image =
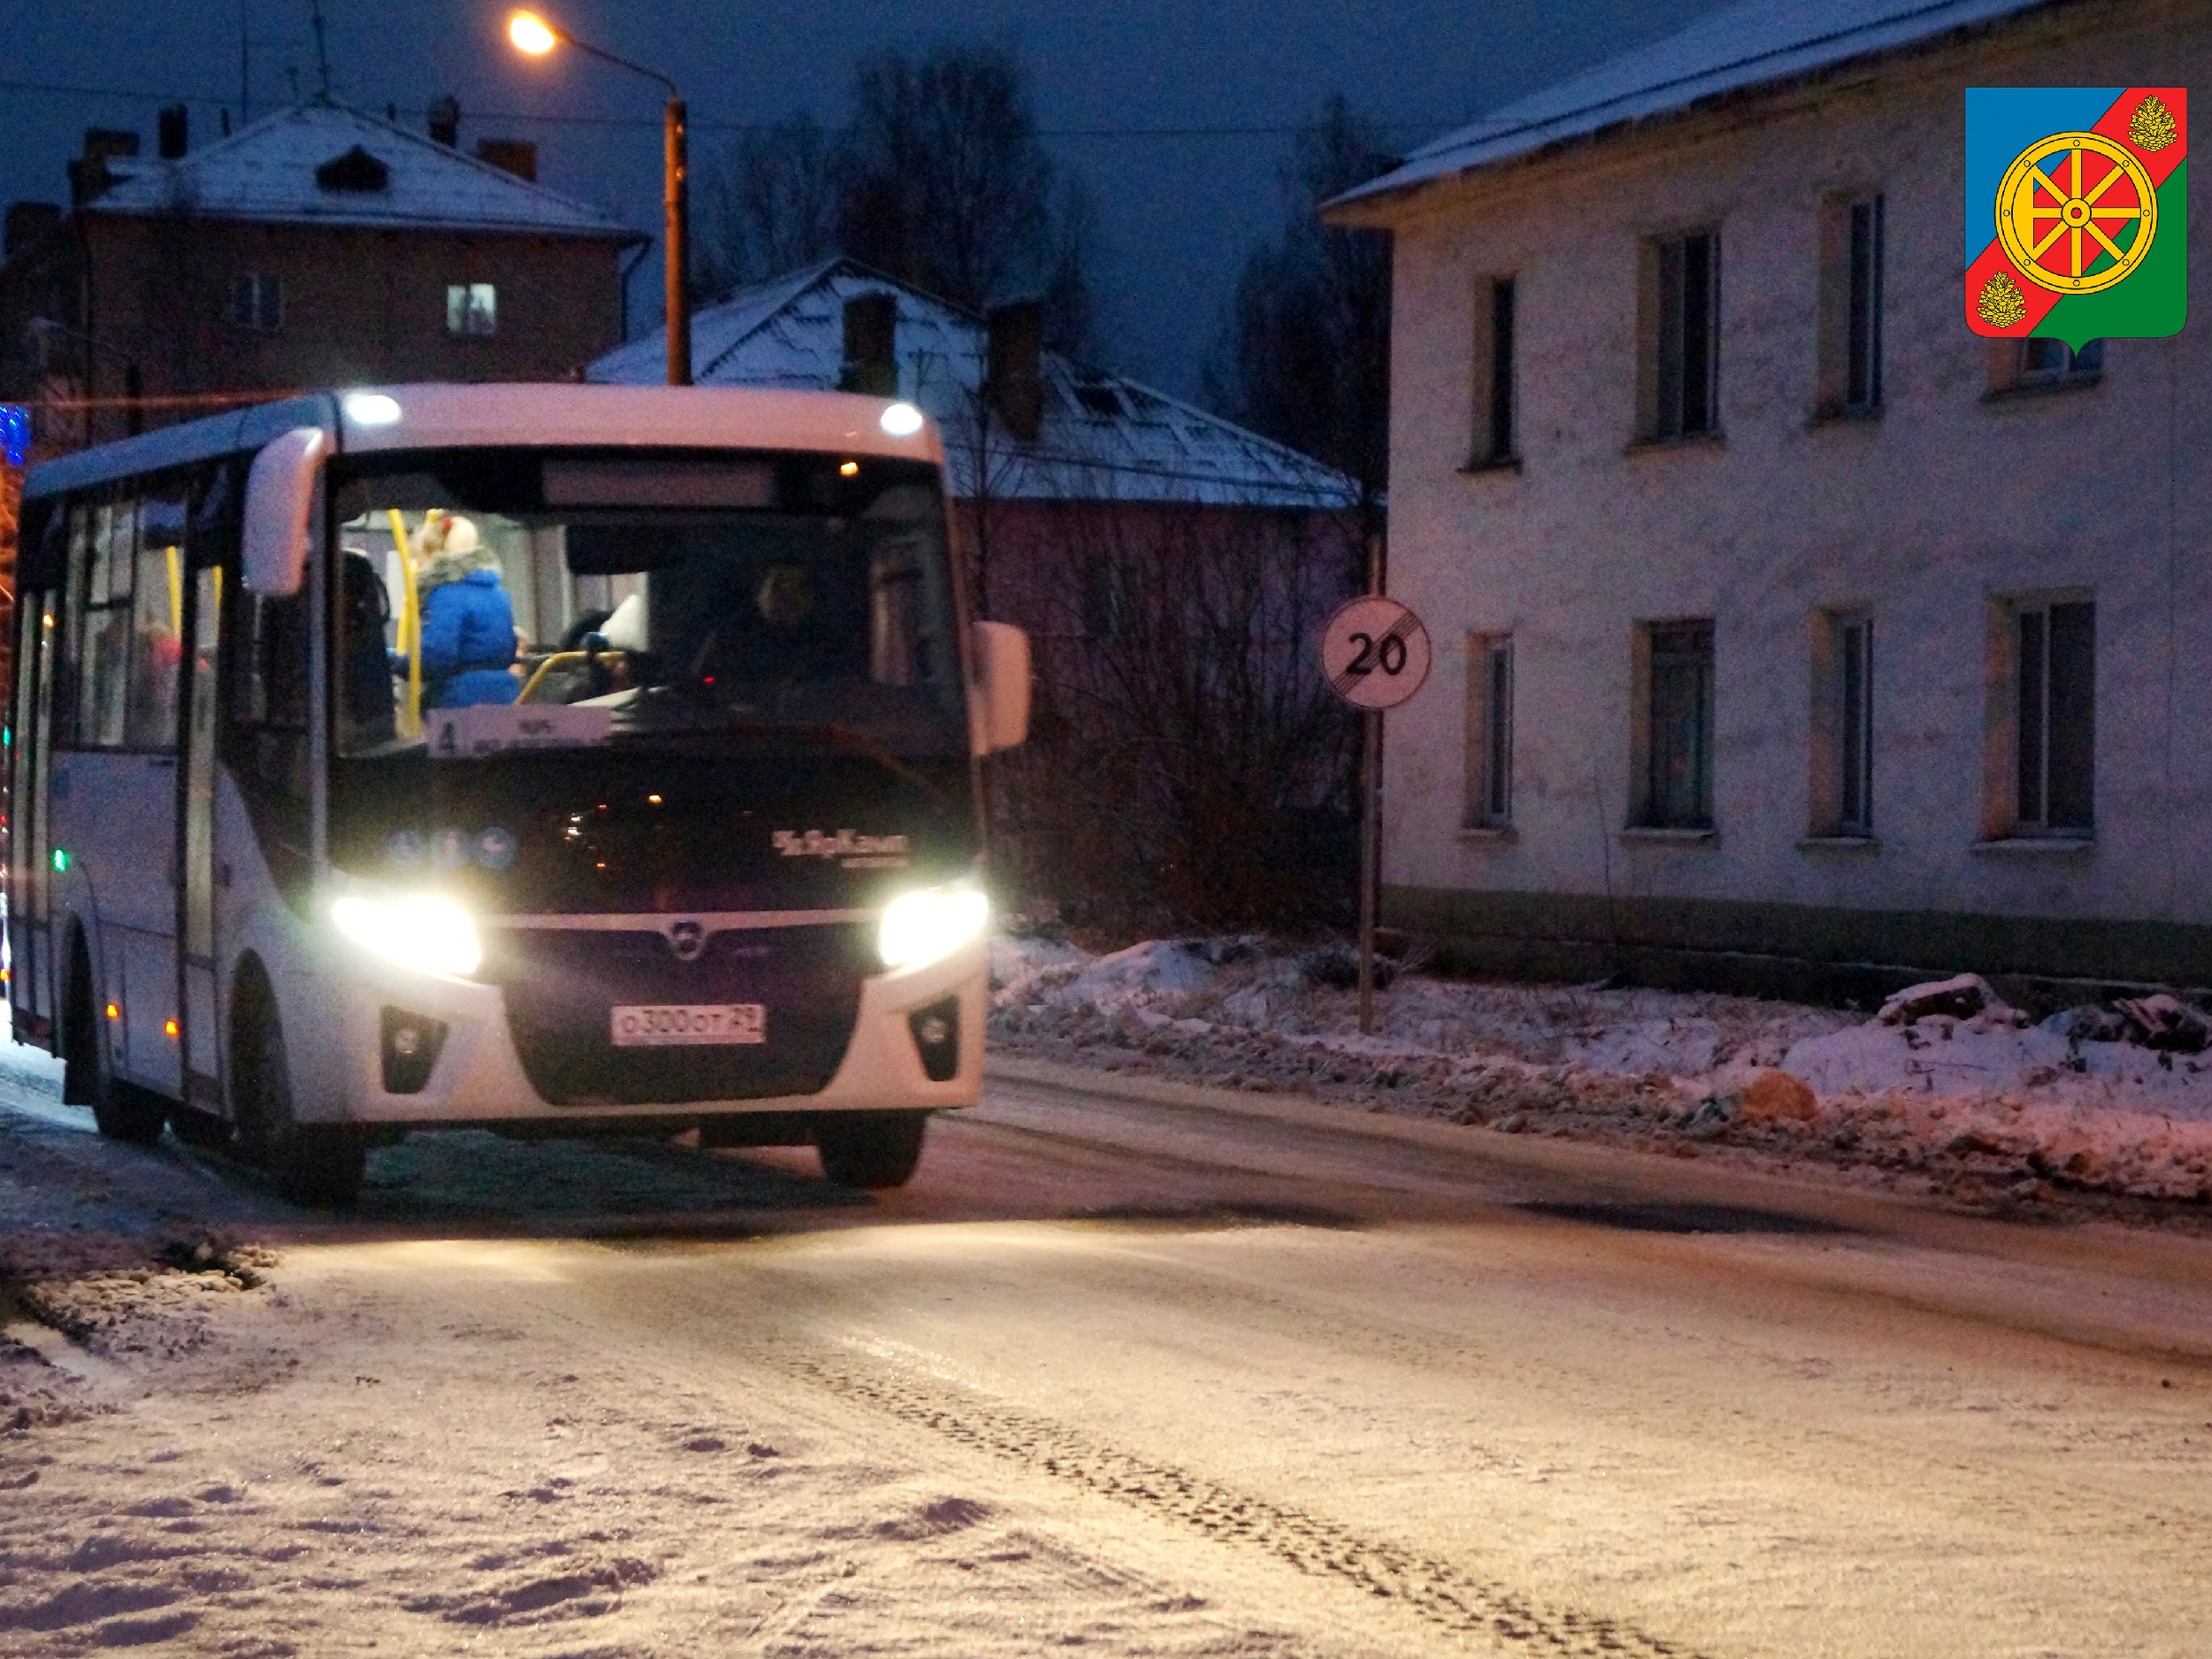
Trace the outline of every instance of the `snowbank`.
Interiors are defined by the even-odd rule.
[[[1870,1019],[1803,1005],[1651,990],[1469,983],[1408,974],[1379,999],[1376,1033],[1361,1036],[1337,964],[1269,950],[1248,940],[1152,941],[1094,958],[1065,943],[1004,940],[994,946],[994,1031],[997,1039],[1135,1048],[1158,1062],[1262,1087],[1420,1086],[1431,1108],[1468,1121],[1522,1118],[1552,1102],[1699,1136],[1774,1125],[1774,1115],[1744,1104],[1755,1077],[1776,1069],[1810,1086],[1817,1108],[1797,1126],[1835,1155],[1896,1168],[1937,1163],[1991,1176],[2159,1196],[2212,1196],[2212,1053],[2203,1017],[2165,998],[2062,1013],[2034,1025],[1973,975],[1909,988]]]

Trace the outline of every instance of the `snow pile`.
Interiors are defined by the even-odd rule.
[[[1152,941],[1094,958],[1064,943],[1002,940],[995,948],[994,1040],[1006,1046],[1087,1059],[1178,1071],[1237,1087],[1334,1094],[1504,1127],[1725,1140],[1797,1137],[1842,1163],[2163,1197],[2212,1196],[2212,1021],[2169,996],[2067,1010],[2035,1024],[1974,974],[1908,987],[1869,1019],[1804,1005],[1643,989],[1449,982],[1408,972],[1379,1000],[1376,1032],[1358,1033],[1352,996],[1330,952],[1282,953],[1241,940]]]

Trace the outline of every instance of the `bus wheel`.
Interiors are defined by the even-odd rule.
[[[815,1119],[811,1133],[826,1178],[839,1185],[873,1190],[895,1188],[906,1185],[917,1170],[922,1151],[929,1113],[917,1110],[823,1114]]]
[[[353,1126],[301,1124],[294,1118],[284,1035],[273,1000],[264,983],[253,979],[242,987],[234,1020],[234,1083],[240,1137],[248,1156],[266,1169],[279,1192],[292,1202],[313,1208],[338,1208],[350,1203],[357,1195],[365,1170],[367,1138]]]
[[[65,1033],[64,1100],[91,1106],[99,1133],[108,1138],[141,1146],[157,1141],[167,1119],[168,1101],[115,1077],[95,996],[87,947],[81,933],[73,944],[67,1024]]]

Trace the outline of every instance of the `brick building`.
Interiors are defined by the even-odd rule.
[[[452,108],[426,134],[322,100],[287,109],[196,150],[190,146],[182,106],[163,111],[156,155],[141,157],[137,134],[94,129],[69,170],[71,204],[19,203],[9,208],[0,282],[0,400],[33,405],[42,452],[121,435],[131,425],[128,393],[140,391],[144,425],[204,413],[212,402],[362,381],[569,380],[621,337],[620,254],[643,239],[608,214],[537,184],[534,146],[489,139],[463,154]]]

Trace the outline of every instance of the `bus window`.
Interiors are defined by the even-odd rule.
[[[73,532],[72,592],[79,596],[74,628],[77,700],[74,737],[79,747],[120,748],[127,738],[132,641],[132,591],[136,512],[134,501],[72,510],[86,513],[87,531],[81,541]]]
[[[239,648],[227,657],[232,674],[228,710],[235,742],[235,761],[258,794],[304,806],[310,794],[308,608],[303,594],[280,599],[240,592],[235,597]]]
[[[133,749],[172,750],[175,748],[182,639],[183,579],[183,503],[180,498],[150,496],[142,503],[132,614],[132,657],[126,742]]]
[[[365,756],[423,741],[411,712],[469,703],[588,703],[607,709],[619,736],[741,725],[796,731],[824,723],[860,729],[910,753],[961,747],[967,741],[941,502],[934,475],[895,464],[791,460],[534,457],[420,455],[388,472],[369,459],[346,465],[334,493],[347,572],[339,611],[339,753]],[[449,663],[438,618],[450,557],[425,554],[424,526],[465,520],[479,562],[468,649]],[[411,584],[422,649],[411,653],[405,634]],[[388,646],[395,672],[379,667]]]

